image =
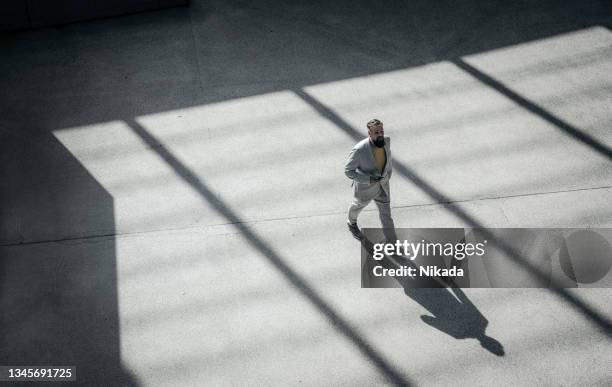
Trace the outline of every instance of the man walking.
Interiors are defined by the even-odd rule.
[[[363,236],[357,225],[357,219],[360,212],[373,200],[377,205],[381,222],[387,239],[391,239],[395,236],[394,225],[390,209],[390,191],[389,182],[392,172],[392,164],[390,148],[390,138],[384,136],[383,123],[376,118],[367,123],[368,137],[356,144],[351,151],[345,166],[345,175],[353,180],[353,199],[348,212],[348,229],[356,239],[361,240]]]

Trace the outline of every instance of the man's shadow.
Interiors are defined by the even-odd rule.
[[[427,324],[457,339],[466,339],[470,338],[477,339],[483,348],[498,356],[504,356],[505,352],[502,344],[495,339],[485,334],[488,321],[456,284],[447,278],[429,276],[416,279],[409,277],[393,277],[404,289],[404,293],[426,309],[432,315],[422,315],[421,320]],[[385,268],[394,269],[403,266],[414,267],[418,270],[417,264],[402,255],[386,255],[377,263]],[[371,257],[374,250],[372,242],[365,237],[362,241],[362,248],[365,248]]]

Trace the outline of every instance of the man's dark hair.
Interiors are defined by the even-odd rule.
[[[383,123],[380,120],[376,119],[371,119],[367,124],[367,128],[369,129],[375,126],[381,125]]]

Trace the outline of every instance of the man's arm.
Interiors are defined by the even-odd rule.
[[[353,148],[350,153],[348,157],[347,161],[345,165],[345,175],[349,178],[357,182],[362,183],[370,183],[370,176],[359,169],[359,162],[358,157],[359,149]]]
[[[386,141],[388,144],[389,151],[387,155],[386,154],[387,159],[387,163],[389,163],[389,168],[388,177],[390,180],[393,170],[392,159],[391,155],[390,144],[390,137],[388,137],[387,136]]]

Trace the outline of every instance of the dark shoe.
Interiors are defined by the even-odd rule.
[[[347,221],[348,228],[349,230],[352,234],[354,238],[361,241],[363,238],[363,236],[361,232],[356,223],[354,224],[348,223]]]

